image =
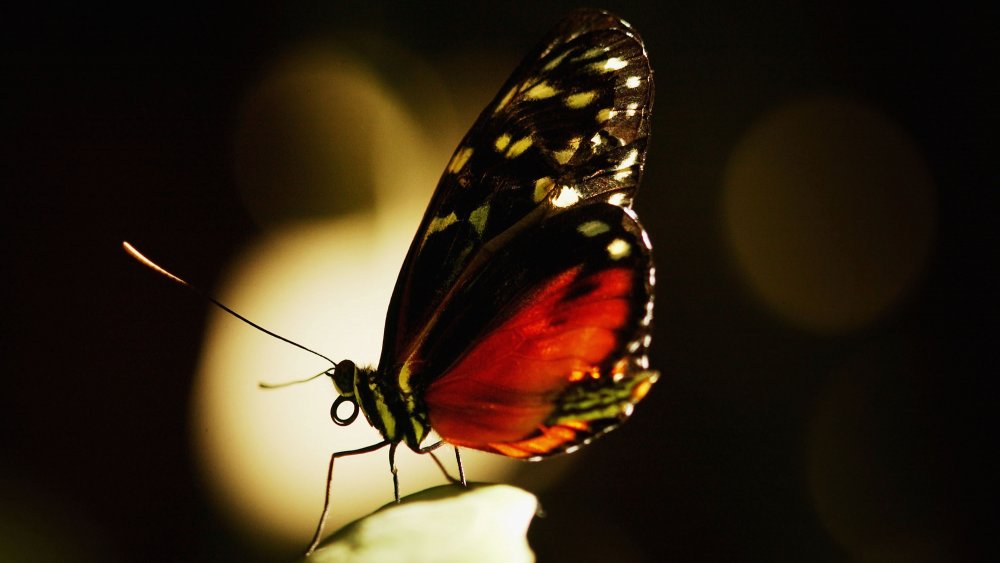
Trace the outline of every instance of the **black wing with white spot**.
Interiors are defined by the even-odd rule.
[[[563,19],[519,66],[477,120],[448,163],[406,257],[389,306],[379,372],[390,378],[398,375],[429,330],[443,316],[462,313],[448,310],[449,293],[472,277],[508,241],[564,210],[601,202],[629,208],[644,166],[653,93],[652,73],[642,41],[627,23],[608,13],[582,9]],[[420,367],[409,364],[407,376]]]

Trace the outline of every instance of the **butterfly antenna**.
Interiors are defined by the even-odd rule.
[[[142,264],[199,295],[226,312],[254,328],[266,334],[326,360],[335,368],[337,363],[324,355],[319,353],[289,339],[273,332],[257,324],[238,313],[219,301],[203,290],[168,271],[151,260],[141,253],[127,241],[123,241],[123,248],[128,254]],[[306,379],[276,384],[260,383],[260,387],[271,389],[308,381],[324,375],[328,375],[329,369]]]

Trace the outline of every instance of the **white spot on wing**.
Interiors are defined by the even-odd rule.
[[[617,170],[621,170],[632,167],[637,161],[638,155],[638,149],[633,149],[618,164],[615,168]]]
[[[576,204],[580,199],[580,195],[579,191],[572,187],[568,186],[563,186],[557,195],[552,200],[552,204],[558,207],[564,208]]]
[[[607,250],[611,259],[616,261],[628,256],[631,252],[631,245],[623,239],[617,238],[607,245]]]
[[[625,203],[626,199],[626,193],[618,192],[611,195],[608,199],[608,203],[613,204],[611,205],[621,206]]]
[[[628,63],[620,58],[616,57],[612,57],[604,62],[602,70],[606,72],[619,70],[625,67]]]

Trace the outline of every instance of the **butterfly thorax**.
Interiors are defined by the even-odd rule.
[[[379,431],[384,438],[394,443],[405,441],[409,447],[415,451],[419,450],[422,441],[429,431],[429,425],[412,400],[408,400],[397,390],[387,389],[385,382],[391,380],[377,369],[367,366],[358,366],[348,359],[337,364],[332,377],[335,387],[342,399],[355,403],[364,415],[369,424]]]

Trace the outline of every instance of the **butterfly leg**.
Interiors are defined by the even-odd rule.
[[[460,484],[464,487],[467,487],[467,482],[465,477],[463,464],[461,459],[460,452],[456,445],[455,452],[457,467],[459,475],[458,479],[452,477],[433,451],[446,444],[442,440],[429,446],[420,449],[418,453],[426,453],[430,455],[447,480],[453,484]]]
[[[377,450],[389,444],[389,439],[384,441],[368,446],[354,450],[336,452],[332,454],[329,462],[326,481],[326,491],[322,513],[313,537],[305,555],[308,556],[313,552],[320,543],[322,531],[329,513],[334,465],[335,460],[340,457],[345,457],[367,453]],[[392,444],[394,449],[396,444]]]
[[[395,442],[390,445],[389,454],[390,469],[393,477],[394,497],[396,503],[400,502],[399,484],[398,477],[398,470],[395,461],[395,457],[396,449],[399,443]]]
[[[467,483],[462,462],[459,448],[456,446],[454,447],[455,453],[457,466],[459,474],[459,478],[460,482],[463,487],[468,487]]]

